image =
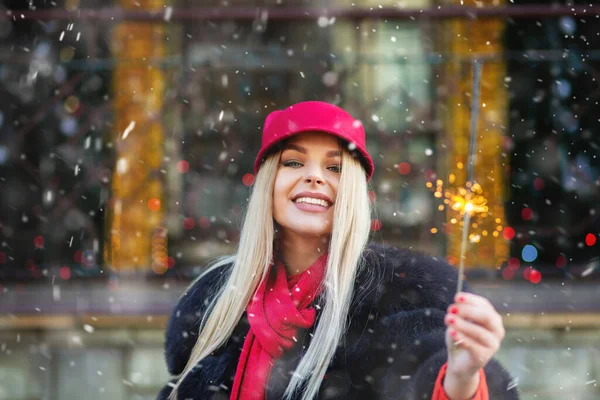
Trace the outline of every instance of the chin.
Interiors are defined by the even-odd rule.
[[[292,226],[286,227],[290,230],[301,236],[320,237],[327,236],[331,234],[331,229],[324,228],[323,226],[301,225],[303,226]]]

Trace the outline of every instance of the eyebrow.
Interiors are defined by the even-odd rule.
[[[307,154],[307,149],[301,146],[289,143],[284,146],[283,150],[295,150],[301,153],[306,154]],[[332,150],[326,153],[327,158],[328,157],[332,157],[341,156],[341,152],[338,150]]]

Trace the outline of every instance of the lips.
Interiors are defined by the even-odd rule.
[[[293,203],[298,209],[302,211],[309,212],[323,213],[328,211],[331,206],[325,207],[321,205],[306,203],[302,202],[298,203],[294,202]]]

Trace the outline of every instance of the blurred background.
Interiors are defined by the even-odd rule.
[[[164,328],[175,301],[210,258],[235,251],[244,208],[254,180],[252,164],[259,147],[262,124],[267,113],[302,100],[325,100],[347,109],[364,125],[376,168],[370,189],[377,208],[371,227],[373,240],[434,254],[458,266],[465,209],[473,212],[468,228],[466,275],[473,290],[490,298],[503,317],[508,333],[498,357],[512,373],[524,399],[598,399],[600,366],[600,130],[600,5],[598,1],[454,0],[341,1],[295,0],[244,1],[240,0],[5,0],[0,7],[0,399],[153,399],[169,378],[163,356]],[[483,65],[474,161],[475,185],[467,181],[473,66],[475,59]]]

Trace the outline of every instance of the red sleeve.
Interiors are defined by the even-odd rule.
[[[443,380],[447,367],[447,363],[445,363],[440,370],[434,388],[432,400],[450,400],[446,394],[443,388]],[[469,399],[471,400],[489,400],[488,389],[485,374],[483,369],[479,369],[479,374],[480,378],[479,385],[474,396]]]

